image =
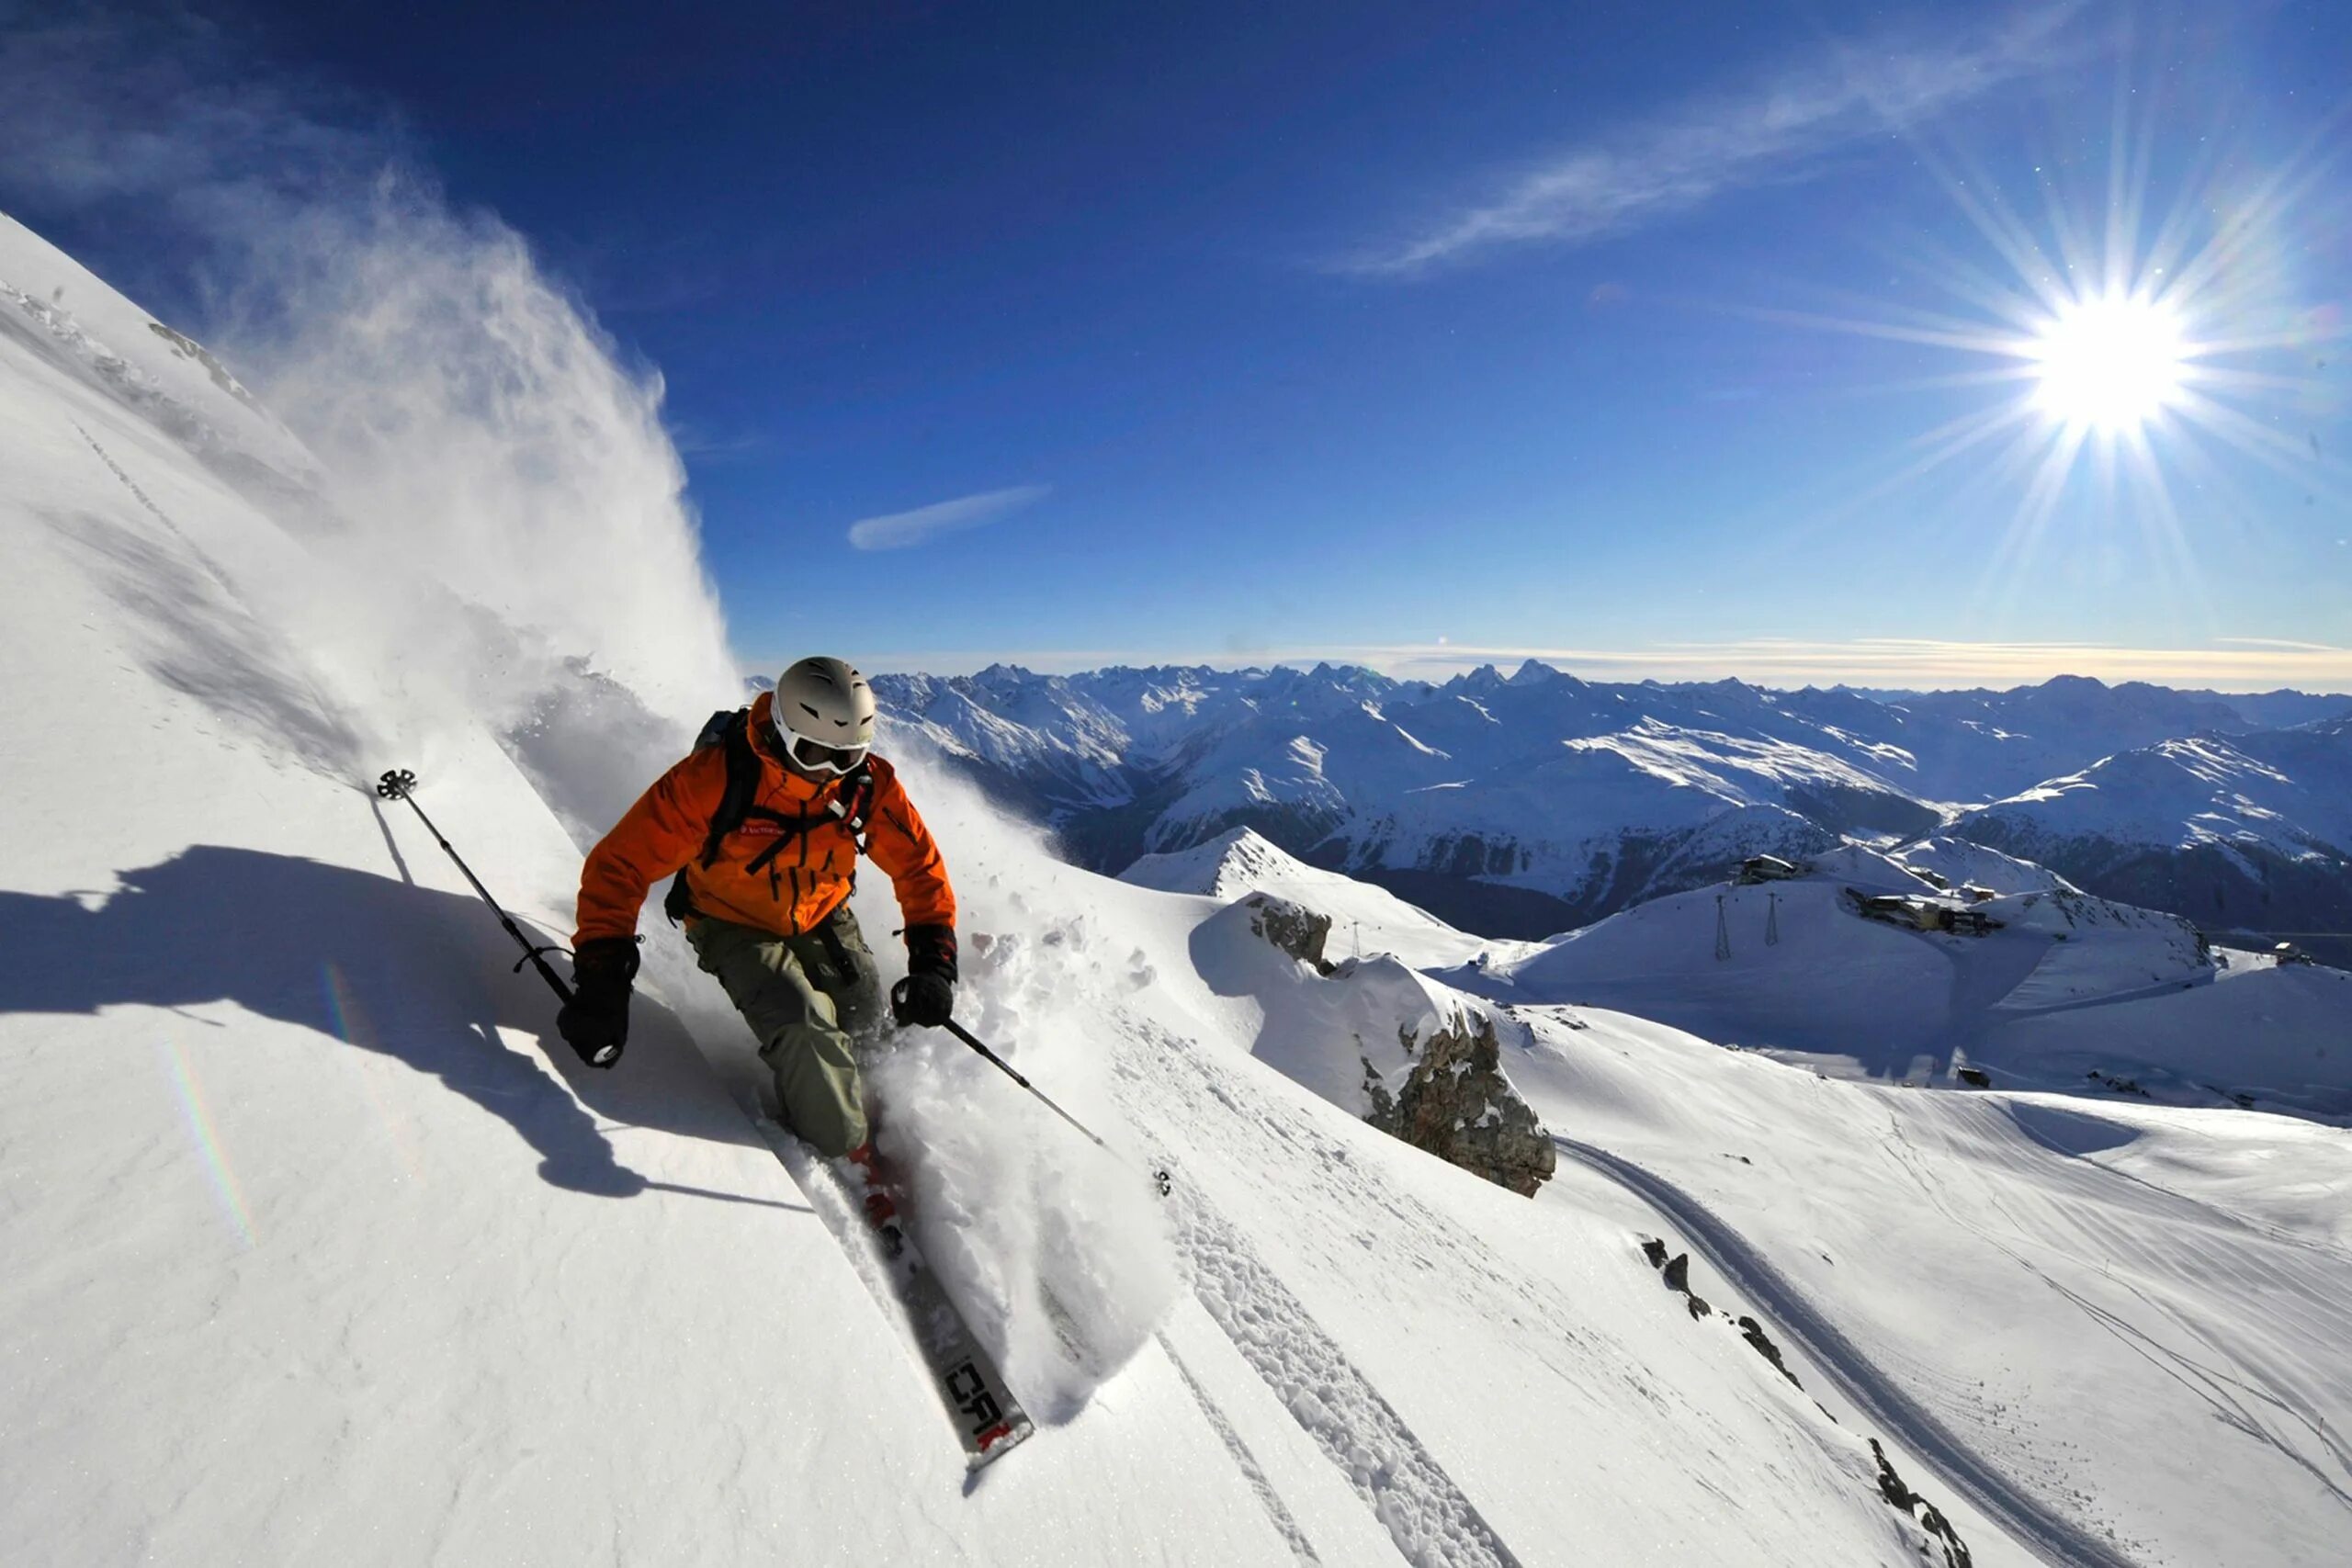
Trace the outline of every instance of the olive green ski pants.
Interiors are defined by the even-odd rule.
[[[863,1145],[869,1136],[856,1051],[877,1032],[881,1013],[878,970],[852,912],[843,906],[813,931],[789,937],[710,918],[689,920],[686,931],[703,969],[716,976],[752,1030],[774,1077],[785,1122],[825,1157],[839,1156]]]

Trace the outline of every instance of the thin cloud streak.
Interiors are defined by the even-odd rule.
[[[2238,637],[2223,637],[2213,640],[2224,645],[2326,654],[2346,654],[2347,650],[2327,644],[2286,638]]]
[[[2081,7],[2072,4],[2012,15],[1987,32],[1931,46],[1913,39],[1832,48],[1829,59],[1809,61],[1746,93],[1689,101],[1672,113],[1567,151],[1409,237],[1366,248],[1334,264],[1334,271],[1409,277],[1508,245],[1541,241],[1572,246],[1620,234],[1650,221],[1695,209],[1732,188],[1805,177],[1826,155],[1853,142],[1936,117],[2008,82],[2063,64],[2073,55],[2058,39]]]
[[[1580,676],[1607,681],[1708,681],[1733,678],[1772,687],[1843,684],[1884,689],[1927,690],[2034,685],[2062,673],[2236,692],[2265,691],[2289,685],[2317,692],[2352,693],[2352,649],[2313,645],[2305,649],[2237,646],[2260,639],[2216,639],[2230,646],[2191,649],[2141,649],[2082,642],[1989,643],[1892,638],[1826,642],[1764,638],[1718,643],[1678,643],[1631,649],[1444,643],[1327,646],[1146,653],[1134,650],[863,652],[860,667],[876,671],[966,674],[993,663],[1015,664],[1046,673],[1071,673],[1115,665],[1204,666],[1222,669],[1363,665],[1396,678],[1441,682],[1489,663],[1509,671],[1531,659]]]
[[[982,525],[1035,504],[1052,493],[1050,485],[1025,485],[970,495],[904,512],[867,517],[852,524],[847,532],[848,542],[858,549],[871,551],[908,548],[942,535]]]

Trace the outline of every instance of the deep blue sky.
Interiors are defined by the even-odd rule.
[[[2352,169],[2316,158],[2351,138],[2352,6],[2030,6],[1737,0],[1573,5],[1406,4],[245,6],[223,13],[255,66],[331,85],[388,116],[458,205],[488,208],[523,233],[628,350],[661,368],[739,651],[761,663],[820,644],[893,665],[1389,651],[1391,668],[1437,670],[1455,648],[1618,651],[1642,674],[1682,668],[1671,645],[1883,638],[2215,650],[2214,679],[2267,684],[2256,638],[2352,647],[2342,320],[2352,297]],[[1921,310],[1995,326],[1961,269],[2023,288],[1967,205],[1994,188],[2052,245],[2044,197],[2094,235],[2106,221],[2117,117],[2147,143],[2150,213],[2187,209],[2192,251],[2227,216],[2253,235],[2184,322],[2191,336],[2283,339],[2225,361],[2288,383],[2226,389],[2278,449],[2260,462],[2212,433],[2151,432],[2175,517],[2145,493],[2104,497],[2086,459],[2041,516],[1991,444],[1917,478],[1895,480],[1930,431],[2015,400],[2026,383],[1940,385],[2003,360],[1790,319],[1893,324]],[[853,523],[1001,492],[990,520],[888,550],[854,547]],[[1702,650],[1692,669],[1783,674],[1780,651]],[[2021,649],[2016,672],[2101,666],[2094,656]],[[1876,654],[1829,649],[1808,670],[1871,677]],[[2259,197],[2282,169],[2305,178],[2291,202]]]

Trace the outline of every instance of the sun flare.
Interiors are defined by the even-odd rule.
[[[2144,296],[2108,296],[2078,300],[2053,314],[2036,335],[2029,354],[2038,384],[2032,401],[2048,416],[2063,423],[2118,434],[2132,433],[2181,399],[2189,352],[2177,314]]]
[[[1943,417],[1911,436],[1861,484],[1834,480],[1824,515],[1860,518],[1901,495],[1911,507],[1992,530],[1979,572],[1979,604],[2005,604],[2030,591],[2050,561],[2079,566],[2095,550],[2125,550],[2177,604],[2204,607],[2202,551],[2222,539],[2276,541],[2290,535],[2278,508],[2297,502],[2325,515],[2352,509],[2352,466],[2321,434],[2352,404],[2339,367],[2352,334],[2352,310],[2332,297],[2312,223],[2340,223],[2341,209],[2316,198],[2321,144],[2277,161],[2243,147],[2210,164],[2181,162],[2192,127],[2164,128],[2128,85],[2109,117],[2106,177],[2084,156],[2019,169],[2016,151],[1989,165],[1964,147],[1921,139],[1914,146],[1974,233],[1958,240],[1920,230],[1881,242],[1894,264],[1884,297],[1829,296],[1860,311],[1762,310],[1764,318],[1937,351],[1948,363],[1918,355],[1912,376],[1871,389],[1923,391],[1939,400]]]

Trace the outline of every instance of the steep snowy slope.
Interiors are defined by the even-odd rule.
[[[1959,838],[1939,835],[1888,851],[1888,858],[1907,868],[1931,874],[1953,891],[1973,886],[2002,894],[2044,891],[2075,890],[2064,878],[2042,866]]]
[[[940,1415],[843,1253],[675,1021],[643,1008],[623,1071],[590,1076],[548,1035],[548,998],[511,972],[495,927],[413,821],[383,817],[363,781],[379,760],[414,762],[479,872],[548,931],[563,930],[577,852],[498,745],[462,712],[392,738],[368,734],[377,709],[254,609],[244,571],[336,581],[114,388],[77,376],[12,335],[0,339],[0,521],[12,570],[0,640],[9,676],[0,1043],[11,1077],[0,1130],[8,1282],[0,1396],[0,1537],[19,1562],[921,1561],[970,1554],[1097,1562],[1108,1540],[1153,1540],[1168,1517],[1188,1517],[1200,1549],[1246,1558],[1278,1544],[1246,1479],[1163,1362],[1061,1458],[970,1497]],[[958,1508],[949,1547],[931,1508]]]
[[[1973,1546],[2006,1534],[2053,1562],[2306,1562],[2328,1561],[2352,1500],[2352,1452],[2342,1443],[2352,1383],[2339,1348],[2352,1326],[2352,1135],[2295,1118],[2031,1094],[1927,1091],[1833,1077],[1629,1016],[1584,1007],[1513,1005],[1498,1012],[1511,1083],[1542,1114],[1564,1159],[1536,1208],[1606,1212],[1694,1257],[1685,1282],[1725,1319],[1750,1314],[1794,1375],[1847,1424],[1882,1438],[1913,1485],[1926,1472]],[[1192,943],[1210,973],[1254,987],[1265,1021],[1257,1054],[1338,1104],[1362,1105],[1361,1073],[1394,1056],[1381,1022],[1478,1012],[1477,998],[1376,963],[1323,976],[1270,956],[1240,964],[1230,909],[1203,909]],[[2168,952],[2165,919],[2028,894],[2075,940],[2047,946],[2060,974],[2030,976],[2056,990],[2084,987],[2128,964],[2194,962]],[[2171,1043],[2221,1075],[2271,1021],[2222,1005],[2252,996],[2234,979],[2181,996],[2203,1027]],[[1879,1008],[1904,1005],[1882,954],[1816,975],[1818,1001],[1859,985]],[[2071,1014],[2052,1003],[2025,1027],[2088,1017],[2111,1038],[2175,1016],[2154,998]],[[1910,879],[1877,862],[1889,889]]]
[[[62,252],[49,245],[6,214],[0,214],[0,333],[25,356],[138,416],[200,462],[239,479],[258,479],[288,489],[317,481],[316,458],[204,346],[148,316]]]
[[[1180,1357],[1248,1367],[1263,1385],[1242,1408],[1287,1416],[1409,1534],[1443,1532],[1406,1555],[1432,1562],[1631,1560],[1648,1551],[1774,1562],[1790,1524],[1750,1460],[1794,1445],[1763,1468],[1791,1474],[1797,1491],[1837,1490],[1847,1461],[1806,1452],[1826,1432],[1831,1455],[1851,1441],[1796,1398],[1799,1429],[1767,1436],[1787,1391],[1732,1334],[1694,1331],[1613,1224],[1591,1232],[1573,1210],[1553,1225],[1521,1200],[1393,1143],[1287,1079],[1311,1058],[1283,1055],[1280,1003],[1236,987],[1201,942],[1224,908],[1214,900],[1124,887],[1002,842],[965,803],[946,814],[955,841],[973,846],[987,941],[974,977],[984,999],[976,1028],[1047,1063],[1057,1082],[1106,1056],[1114,1104],[1145,1144],[1172,1160],[1179,1247],[1193,1292],[1170,1329]],[[1877,1562],[1912,1548],[1871,1539],[1887,1523],[1837,1501],[1827,1529],[1845,1543],[1795,1549]],[[1695,1406],[1677,1368],[1690,1355],[1742,1387],[1729,1408]],[[1686,1483],[1694,1464],[1728,1495],[1724,1505],[1693,1511],[1656,1489]],[[941,1106],[933,1130],[973,1136],[966,1107]],[[1993,1528],[1984,1562],[2006,1555]],[[1395,1025],[1374,1009],[1362,1021]]]
[[[588,663],[592,625],[502,620],[498,581],[401,579],[384,558],[287,532],[141,402],[13,333],[0,338],[0,536],[13,567],[0,626],[9,738],[0,899],[0,1052],[11,1072],[0,1110],[0,1248],[13,1264],[0,1303],[0,1537],[22,1561],[1581,1563],[1585,1562],[1909,1562],[1941,1549],[1883,1494],[1880,1461],[1739,1340],[1661,1292],[1621,1220],[1579,1204],[1532,1204],[1385,1138],[1260,1060],[1265,1004],[1211,986],[1192,948],[1215,903],[1122,886],[1055,863],[918,755],[905,759],[966,894],[969,1021],[1115,1143],[1175,1171],[1168,1203],[952,1043],[910,1041],[876,1068],[888,1145],[913,1162],[922,1235],[1046,1429],[973,1481],[822,1181],[779,1162],[748,1112],[749,1041],[659,932],[627,1057],[611,1074],[586,1072],[549,1033],[550,1005],[415,820],[367,792],[379,765],[415,766],[435,819],[521,917],[560,933],[577,872],[576,828],[667,758],[699,711],[731,694],[694,574],[606,583],[675,639],[633,647],[631,675]],[[427,653],[453,627],[510,639],[512,660],[466,671]],[[652,529],[690,558],[691,532],[671,509],[577,516],[578,530]],[[1997,1524],[1953,1503],[1981,1563],[2022,1561]],[[328,464],[333,503],[363,529],[369,499]],[[59,264],[17,231],[0,276]],[[99,339],[76,318],[39,323],[74,354]],[[1891,1435],[1893,1459],[1933,1495],[1934,1473]],[[1068,1307],[1068,1332],[1041,1309],[1046,1283]],[[868,878],[870,929],[894,923]]]

